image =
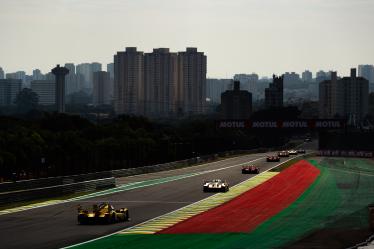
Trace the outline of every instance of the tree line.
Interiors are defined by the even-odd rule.
[[[281,131],[262,131],[217,129],[215,118],[199,117],[177,120],[163,120],[153,121],[143,117],[129,116],[120,116],[108,122],[101,124],[95,124],[77,115],[73,115],[41,112],[37,112],[21,117],[0,116],[0,178],[7,180],[14,178],[33,178],[75,174],[136,167],[162,163],[231,150],[245,150],[282,144],[288,139],[288,135]],[[259,117],[263,118],[266,113],[258,113]]]

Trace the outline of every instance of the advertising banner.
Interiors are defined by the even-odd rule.
[[[290,129],[341,129],[345,128],[346,124],[346,120],[330,119],[317,119],[313,120],[254,120],[221,120],[217,121],[217,128],[246,129]]]

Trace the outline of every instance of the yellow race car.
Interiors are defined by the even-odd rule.
[[[127,208],[122,208],[118,210],[115,210],[113,206],[111,204],[107,203],[102,203],[97,205],[97,204],[93,205],[93,206],[92,210],[83,209],[79,204],[78,209],[78,223],[81,224],[108,224],[112,223],[128,221],[129,219],[129,212]]]

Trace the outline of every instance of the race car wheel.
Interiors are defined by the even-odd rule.
[[[103,220],[104,224],[108,224],[112,223],[112,216],[108,215],[106,215],[105,220],[104,222]]]
[[[124,221],[129,221],[129,212],[127,209],[125,213],[125,217]]]
[[[117,222],[117,218],[115,214],[113,213],[111,217],[111,223],[113,224]]]

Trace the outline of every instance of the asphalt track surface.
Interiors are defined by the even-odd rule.
[[[0,248],[26,248],[31,249],[36,248],[40,249],[47,248],[60,248],[89,240],[115,232],[137,224],[172,211],[210,196],[215,193],[204,193],[201,188],[204,180],[219,178],[227,180],[232,186],[254,176],[249,174],[241,174],[241,164],[256,160],[250,163],[259,167],[261,171],[269,169],[278,163],[267,163],[264,157],[275,153],[262,153],[237,157],[193,167],[177,170],[123,178],[118,180],[119,183],[126,183],[158,178],[174,175],[181,175],[196,172],[209,171],[203,174],[165,183],[92,198],[81,201],[58,204],[0,216]],[[96,202],[111,201],[116,208],[127,207],[130,213],[131,221],[127,222],[107,225],[77,225],[77,205],[90,206]],[[280,160],[284,161],[291,158]]]

